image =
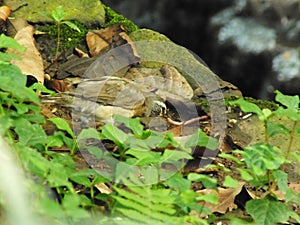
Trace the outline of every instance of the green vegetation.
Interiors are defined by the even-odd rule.
[[[69,43],[69,45],[66,45],[65,48],[68,48],[70,44],[75,44],[76,44],[76,39],[82,40],[86,33],[82,32],[78,26],[74,23],[64,19],[67,15],[66,11],[64,10],[62,6],[58,6],[55,10],[53,10],[51,14],[49,14],[45,13],[45,15],[52,19],[55,22],[56,32],[50,32],[50,34],[55,34],[57,37],[57,43],[55,57],[56,59],[58,56],[61,44],[61,36],[63,32],[64,36],[63,40],[65,43]],[[71,35],[67,27],[78,32],[83,34],[77,36]],[[62,25],[66,25],[65,29],[63,31],[62,29]],[[72,38],[73,38],[76,37],[75,42]],[[70,32],[73,33],[75,32]]]
[[[51,134],[46,134],[43,127],[46,122],[41,113],[41,103],[35,89],[51,93],[39,84],[26,88],[26,78],[18,68],[9,62],[17,57],[0,51],[0,135],[12,148],[27,176],[27,188],[36,194],[31,206],[38,216],[52,224],[170,224],[206,225],[229,219],[231,224],[259,224],[268,225],[293,221],[300,222],[300,216],[291,208],[300,203],[300,195],[289,186],[290,180],[286,166],[293,163],[300,164],[299,149],[293,149],[294,137],[299,136],[300,104],[299,96],[288,96],[276,91],[276,103],[267,104],[258,100],[242,98],[227,102],[232,106],[238,106],[243,112],[256,114],[264,126],[265,136],[264,141],[247,147],[243,150],[234,150],[230,153],[222,153],[217,156],[232,162],[235,167],[222,169],[227,175],[222,182],[209,174],[181,173],[186,161],[192,160],[193,148],[197,146],[214,150],[218,148],[218,141],[209,137],[200,129],[183,142],[177,141],[171,132],[156,132],[145,128],[141,123],[139,118],[114,117],[114,124],[108,123],[98,129],[92,128],[85,128],[76,136],[68,123],[60,118],[48,119],[57,129]],[[220,187],[236,187],[239,180],[247,183],[247,188],[255,193],[253,198],[245,203],[245,218],[219,217],[204,204],[218,205],[222,203],[217,194],[196,192],[192,189],[194,183],[200,184],[202,189],[218,191]],[[64,20],[66,15],[62,7],[57,7],[50,16],[56,24],[57,52],[58,54],[60,42],[73,37],[66,31],[66,39],[62,35],[66,29],[81,31],[77,34],[84,35],[83,29],[77,24]],[[87,168],[79,168],[77,161],[82,151],[97,160],[108,164],[110,172]],[[105,26],[121,23],[129,33],[138,30],[137,26],[106,6],[107,20]],[[25,49],[11,38],[0,35],[0,49],[13,48],[21,50]],[[284,150],[270,144],[269,139],[277,135],[285,135],[289,137]],[[7,206],[6,195],[0,193],[0,214],[2,217]],[[271,119],[285,117],[294,123],[291,128]],[[98,188],[105,183],[110,191],[106,192]],[[52,151],[63,146],[69,151],[65,152]],[[232,177],[236,173],[240,177]]]
[[[242,98],[231,102],[231,105],[238,105],[244,112],[251,113],[255,113],[264,125],[265,131],[265,138],[264,142],[249,146],[244,150],[233,150],[232,154],[219,154],[219,156],[233,161],[240,167],[235,169],[240,173],[241,178],[255,189],[256,196],[259,196],[257,192],[262,192],[261,198],[249,200],[246,204],[246,212],[250,214],[254,221],[258,224],[270,224],[285,223],[289,221],[290,217],[294,219],[299,223],[300,219],[299,215],[290,208],[293,203],[299,204],[300,200],[300,194],[289,188],[289,178],[287,171],[284,170],[285,166],[291,163],[300,163],[299,153],[299,149],[291,149],[295,135],[299,135],[300,131],[296,126],[300,119],[299,102],[299,96],[290,96],[284,95],[280,92],[276,90],[276,101],[281,105],[276,110],[272,111],[267,108],[261,109],[253,103],[246,101]],[[269,138],[279,134],[289,135],[289,140],[286,144],[286,149],[281,149],[269,143]],[[271,117],[287,117],[294,122],[291,130],[283,124],[271,122]],[[275,192],[278,190],[285,194],[284,199],[279,200]],[[273,212],[281,212],[277,214]]]
[[[117,13],[109,7],[104,5],[104,7],[106,14],[106,20],[104,25],[102,26],[107,27],[116,24],[122,25],[127,32],[130,33],[139,29],[140,28],[136,25],[130,20],[124,17],[124,16]]]

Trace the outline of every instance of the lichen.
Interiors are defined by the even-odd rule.
[[[130,20],[125,17],[124,16],[117,13],[109,7],[104,5],[103,6],[105,10],[106,17],[105,18],[105,23],[102,27],[106,27],[117,24],[122,25],[127,32],[130,33],[139,29],[139,27]]]

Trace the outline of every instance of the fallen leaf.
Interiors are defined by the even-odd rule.
[[[233,202],[235,201],[235,197],[240,193],[244,184],[245,183],[239,182],[238,186],[234,188],[218,188],[218,191],[210,189],[206,189],[197,191],[197,193],[200,193],[204,195],[209,194],[216,194],[218,197],[219,203],[216,205],[208,203],[199,203],[207,207],[213,212],[218,212],[224,214],[228,211],[232,211],[232,210],[237,208],[237,205]]]
[[[111,43],[112,43],[114,36],[118,35],[119,33],[125,31],[118,25],[113,25],[111,26],[103,29],[91,31],[87,33],[86,38],[87,43],[91,56],[95,56],[98,55],[109,48]]]
[[[113,191],[104,183],[97,183],[96,185],[95,183],[95,187],[101,192],[99,193],[107,194],[111,194]]]
[[[10,16],[11,12],[11,11],[10,7],[6,6],[1,6],[0,9],[0,21],[3,20],[1,21],[6,21],[9,16]]]
[[[43,61],[41,56],[35,45],[35,41],[33,37],[34,30],[33,26],[29,25],[18,31],[14,38],[20,44],[26,47],[26,51],[21,53],[19,51],[12,49],[8,49],[8,52],[14,54],[18,55],[23,59],[21,60],[12,60],[11,63],[17,66],[21,69],[22,73],[26,75],[31,75],[35,77],[38,81],[39,83],[43,84],[44,82],[44,72]]]

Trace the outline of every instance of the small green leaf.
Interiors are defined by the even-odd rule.
[[[167,179],[164,183],[171,188],[177,190],[175,191],[181,192],[189,190],[191,186],[191,181],[185,178],[181,175],[178,173],[175,174]]]
[[[205,188],[209,189],[213,189],[217,190],[217,180],[208,176],[209,175],[198,174],[194,173],[190,173],[187,178],[191,181],[202,182]]]
[[[198,129],[185,143],[185,147],[189,148],[190,147],[200,146],[201,147],[205,147],[209,149],[214,150],[218,148],[219,144],[217,140],[213,138],[211,138],[204,133],[201,129]]]
[[[292,96],[282,94],[280,91],[277,90],[275,91],[276,95],[275,100],[288,108],[293,110],[298,111],[299,107],[299,103],[300,103],[298,95]]]
[[[138,137],[144,138],[144,128],[140,121],[140,118],[136,117],[137,118],[130,118],[119,115],[115,115],[115,120],[122,123],[127,127],[131,129],[134,134]]]
[[[99,148],[96,146],[86,146],[87,151],[91,154],[93,155],[98,159],[102,159],[103,155],[103,151]]]
[[[255,104],[247,101],[242,98],[239,99],[234,101],[230,101],[229,104],[232,105],[238,105],[241,109],[243,112],[250,113],[254,113],[258,115],[259,117],[263,116],[263,113],[261,109]]]
[[[67,25],[68,26],[72,29],[78,32],[82,32],[81,31],[78,26],[70,21],[63,21],[62,23]]]
[[[54,10],[53,10],[51,15],[55,22],[60,22],[65,18],[66,14],[66,13],[61,5],[59,6]]]
[[[228,175],[227,174],[223,183],[223,186],[226,187],[236,188],[238,186],[238,182],[237,180],[232,178],[232,177]]]
[[[283,125],[282,124],[274,123],[270,121],[267,121],[267,133],[269,137],[271,137],[277,134],[289,134],[290,132],[290,130]]]
[[[33,146],[42,145],[46,144],[47,140],[47,136],[46,136],[45,132],[41,126],[37,124],[32,124],[24,118],[19,118],[21,119],[15,119],[13,122],[14,126],[16,127],[15,130],[19,137],[19,142],[25,146]]]
[[[279,190],[283,192],[284,193],[286,192],[288,185],[288,174],[283,171],[279,170],[275,170],[277,171],[272,171],[272,175],[274,176],[275,180],[277,183]]]
[[[125,143],[128,137],[128,134],[127,134],[120,129],[116,127],[111,124],[108,123],[102,127],[102,133],[106,139],[113,141],[116,145],[123,148],[123,149],[127,148],[126,144]]]
[[[266,174],[267,170],[275,170],[279,168],[285,161],[285,157],[282,154],[281,150],[278,148],[274,146],[259,143],[252,146],[246,147],[245,151],[241,153],[245,160],[245,162],[248,168],[252,170],[253,174],[257,176],[263,176]]]
[[[197,201],[202,201],[213,204],[218,204],[218,196],[215,194],[207,194],[203,195],[201,193],[201,195],[199,194],[196,198]]]
[[[300,111],[297,111],[293,109],[289,108],[286,108],[280,107],[273,113],[281,117],[285,116],[289,118],[294,121],[296,121],[300,120]]]
[[[238,171],[239,171],[241,176],[243,180],[248,181],[250,181],[254,179],[252,175],[251,175],[247,169],[240,168],[236,168],[237,170]]]
[[[54,135],[52,136],[47,136],[47,146],[50,147],[61,147],[64,143],[61,137],[59,136]]]
[[[24,52],[26,48],[18,43],[16,40],[3,34],[1,34],[0,37],[0,48],[11,48],[16,49],[20,51]]]
[[[239,165],[242,165],[243,163],[242,161],[233,155],[225,153],[224,153],[217,154],[219,155],[217,156],[222,158],[231,160]]]
[[[174,150],[170,150],[166,149],[163,154],[162,159],[164,162],[168,162],[177,161],[185,159],[193,159],[193,158],[189,153],[182,151]]]
[[[83,129],[79,134],[77,137],[77,141],[79,141],[89,139],[93,139],[100,140],[100,137],[98,131],[94,128],[86,128],[88,129]]]
[[[61,130],[65,131],[70,135],[71,135],[72,138],[75,138],[75,136],[73,132],[73,131],[68,123],[64,119],[57,117],[58,118],[53,118],[47,119],[51,122],[56,125],[57,128]]]
[[[43,85],[39,83],[35,83],[29,87],[31,88],[29,89],[38,90],[44,93],[50,94],[51,96],[55,96],[56,94],[56,92],[48,89]]]

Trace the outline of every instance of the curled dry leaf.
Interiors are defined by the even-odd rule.
[[[108,49],[109,49],[114,37],[115,36],[119,33],[125,31],[118,25],[114,25],[103,29],[91,31],[87,33],[86,38],[87,43],[91,56],[95,56]]]
[[[208,203],[200,203],[203,205],[207,207],[213,212],[218,212],[224,214],[228,211],[232,211],[232,210],[237,208],[237,206],[234,202],[235,198],[241,191],[244,184],[245,183],[240,182],[237,187],[233,188],[218,188],[218,191],[210,189],[206,189],[197,191],[197,193],[200,193],[204,195],[207,194],[216,194],[218,197],[219,203],[216,205]]]
[[[44,72],[43,61],[41,56],[35,45],[35,41],[33,37],[34,30],[33,26],[29,25],[18,31],[14,38],[20,44],[26,47],[26,51],[22,53],[14,49],[8,49],[8,52],[14,54],[18,55],[23,59],[21,60],[12,60],[11,63],[17,66],[21,69],[22,73],[26,75],[31,75],[37,79],[39,83],[43,84],[44,82]]]
[[[0,21],[6,21],[9,16],[10,16],[11,12],[11,11],[10,7],[6,6],[1,6],[0,9]]]

